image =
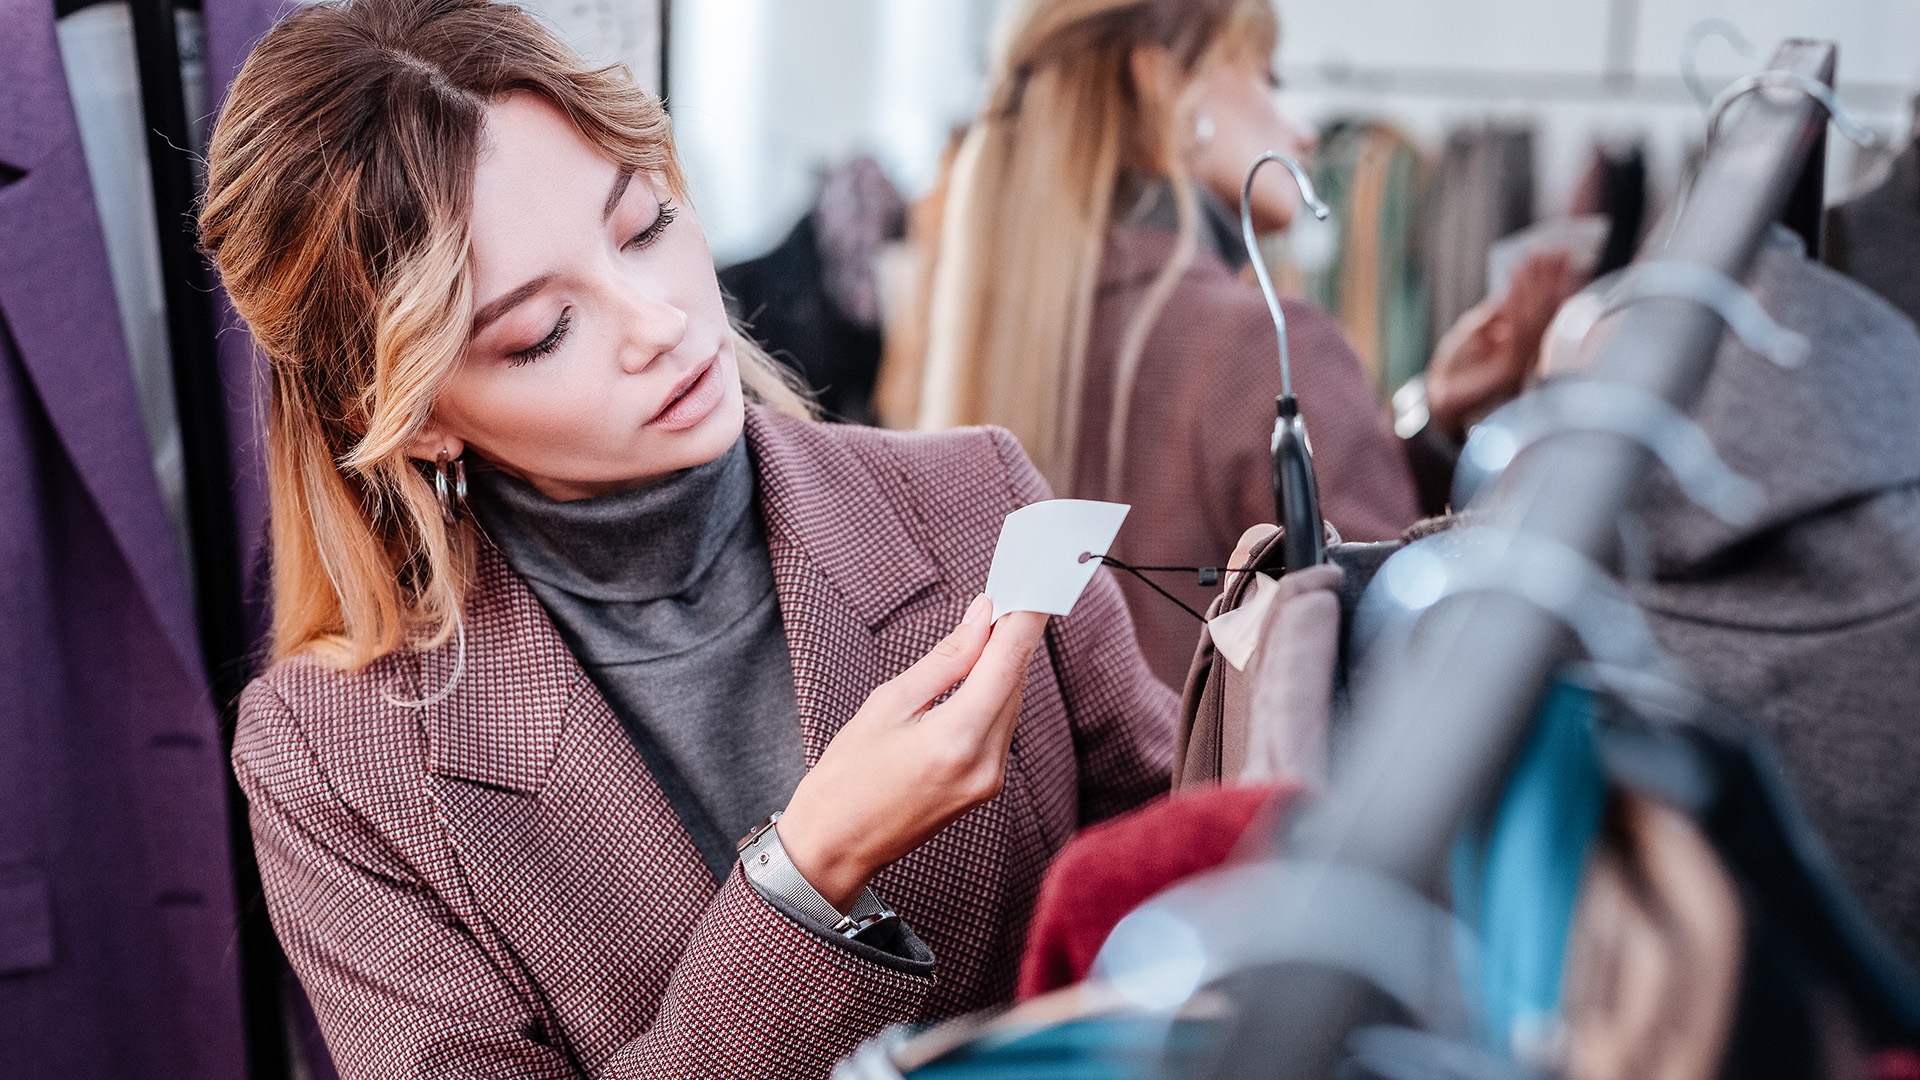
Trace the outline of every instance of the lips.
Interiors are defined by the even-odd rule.
[[[724,398],[725,388],[720,377],[720,366],[717,355],[684,377],[671,391],[664,406],[646,425],[660,430],[677,431],[692,428],[706,419],[719,405]]]

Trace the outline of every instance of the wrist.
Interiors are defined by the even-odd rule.
[[[851,911],[872,876],[872,869],[865,866],[854,854],[852,845],[835,842],[807,816],[803,808],[797,818],[792,807],[781,816],[775,828],[789,860],[821,897],[843,914]]]

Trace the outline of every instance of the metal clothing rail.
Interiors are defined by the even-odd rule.
[[[1448,600],[1431,613],[1408,648],[1357,673],[1349,744],[1328,796],[1295,821],[1283,845],[1289,857],[1346,866],[1423,888],[1438,879],[1457,828],[1505,776],[1554,670],[1574,654],[1575,640],[1556,616],[1510,594],[1474,592]],[[1676,261],[1695,264],[1744,282],[1769,227],[1817,199],[1827,115],[1810,97],[1783,94],[1749,94],[1730,107],[1678,216],[1641,251],[1638,262]],[[1615,560],[1620,519],[1655,460],[1641,444],[1618,434],[1581,430],[1544,441],[1514,462],[1476,509],[1479,525],[1564,548],[1606,567]],[[1695,302],[1663,298],[1637,303],[1616,316],[1591,365],[1590,377],[1649,393],[1686,412],[1704,389],[1724,329],[1719,317]],[[1290,984],[1284,1000],[1244,1016],[1239,1024],[1267,1027],[1262,1046],[1280,1049],[1220,1075],[1324,1077],[1344,1040],[1352,986],[1325,978]],[[1833,43],[1790,39],[1769,65],[1832,84],[1837,56]]]

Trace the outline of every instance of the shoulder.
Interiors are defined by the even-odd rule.
[[[407,654],[393,654],[354,671],[332,668],[311,655],[297,655],[280,661],[250,684],[240,699],[232,757],[234,767],[253,798],[267,792],[280,803],[324,795],[328,801],[358,802],[377,797],[376,790],[426,775],[428,748],[418,711],[406,708],[403,702],[417,693],[421,666]]]
[[[749,434],[764,471],[777,472],[786,482],[838,486],[849,493],[871,484],[893,500],[931,507],[954,502],[1008,504],[1008,509],[1052,496],[1014,435],[996,426],[969,426],[934,432],[896,430],[818,422],[788,416],[758,407],[749,407]]]

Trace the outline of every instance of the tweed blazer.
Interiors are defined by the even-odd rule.
[[[275,923],[344,1077],[787,1077],[824,1075],[838,1057],[887,1024],[942,1017],[1009,999],[1042,871],[1076,828],[1139,804],[1168,787],[1176,700],[1147,670],[1116,584],[1098,575],[1070,617],[1053,619],[1033,660],[1002,793],[878,875],[873,884],[935,954],[932,970],[884,961],[823,938],[760,899],[737,869],[718,885],[611,711],[520,578],[491,550],[483,553],[466,617],[464,666],[457,645],[392,655],[350,674],[298,657],[277,664],[244,695],[234,752]],[[750,407],[747,422],[809,767],[873,688],[916,660],[956,624],[985,579],[1002,516],[1049,493],[1011,435],[988,427],[925,435],[816,424]],[[429,697],[452,683],[444,699],[419,708],[396,703]]]

